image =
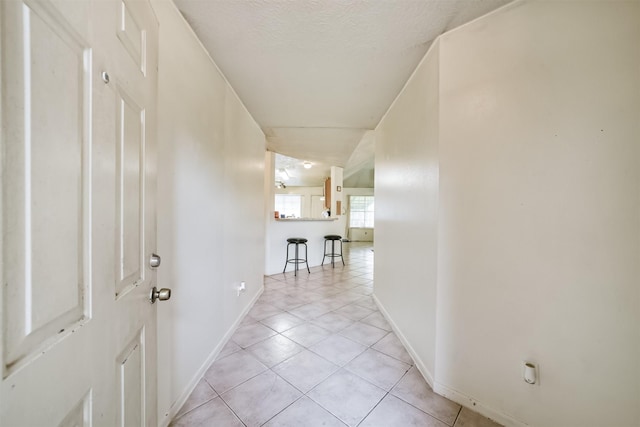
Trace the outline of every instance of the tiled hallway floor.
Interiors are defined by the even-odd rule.
[[[411,358],[378,309],[371,296],[373,289],[373,253],[371,245],[359,243],[344,243],[346,267],[338,261],[334,269],[329,265],[299,271],[297,278],[291,272],[265,277],[265,290],[187,401],[174,421],[172,426],[283,426],[298,427],[331,426],[403,427],[414,426],[443,427],[493,427],[497,424],[445,398],[433,393],[416,368]]]

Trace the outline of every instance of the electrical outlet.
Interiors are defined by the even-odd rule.
[[[524,364],[523,378],[525,382],[531,385],[539,384],[539,368],[537,364],[530,362],[525,361]]]
[[[237,296],[239,297],[241,292],[245,291],[246,289],[246,284],[243,280],[237,287]]]

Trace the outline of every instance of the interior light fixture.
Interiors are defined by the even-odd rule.
[[[306,162],[303,162],[303,167],[306,169],[310,169],[312,167],[312,163],[308,161],[304,161]]]
[[[278,170],[280,176],[282,180],[286,181],[290,179],[290,177],[288,173],[285,168],[282,168]]]

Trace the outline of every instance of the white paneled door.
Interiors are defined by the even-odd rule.
[[[157,58],[157,21],[147,0],[1,0],[0,5],[1,62],[1,143],[2,167],[0,272],[2,283],[0,419],[1,426],[156,426],[156,307],[148,300],[157,276],[149,261],[156,247],[155,210],[155,166]]]

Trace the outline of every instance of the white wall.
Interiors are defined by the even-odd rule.
[[[640,426],[640,285],[640,49],[640,2],[565,2],[523,2],[441,37],[440,66],[441,85],[440,102],[441,192],[440,218],[437,381],[525,424],[540,426]],[[522,360],[540,363],[541,385],[531,387],[522,381]]]
[[[435,365],[437,248],[438,170],[438,43],[432,46],[403,91],[376,129],[375,220],[375,297],[414,357],[423,375],[431,382]]]
[[[172,300],[158,305],[159,355],[159,419],[162,425],[168,423],[226,340],[243,313],[262,289],[262,261],[264,257],[264,221],[263,212],[264,160],[265,140],[263,134],[237,98],[215,65],[207,55],[171,2],[158,0],[152,3],[160,23],[158,203],[158,248],[163,260],[158,276],[158,286],[173,288]],[[238,298],[234,288],[241,281],[247,281],[247,291]]]
[[[439,154],[414,168],[409,153],[434,147],[433,134],[427,131],[429,91],[422,88],[427,72],[418,71],[378,128],[376,160],[376,295],[389,316],[429,371],[433,368],[435,390],[509,425],[553,426],[640,426],[640,203],[640,78],[640,50],[640,2],[533,2],[516,3],[440,37],[438,121],[429,127],[436,133]],[[427,176],[428,164],[438,170],[439,161],[438,236],[399,241],[405,212],[433,200],[434,191],[424,190],[407,203],[407,186],[438,180]],[[420,297],[426,323],[421,337],[402,310],[419,311],[411,305]],[[532,387],[522,380],[522,360],[530,360],[540,365],[540,383]],[[437,259],[437,312],[431,295],[415,295],[423,288],[434,289],[423,271],[432,269]],[[406,221],[433,231],[434,215],[427,212],[422,219],[409,216]],[[409,258],[423,263],[405,263],[406,246],[416,253]],[[435,314],[437,322],[435,344],[431,326]]]

